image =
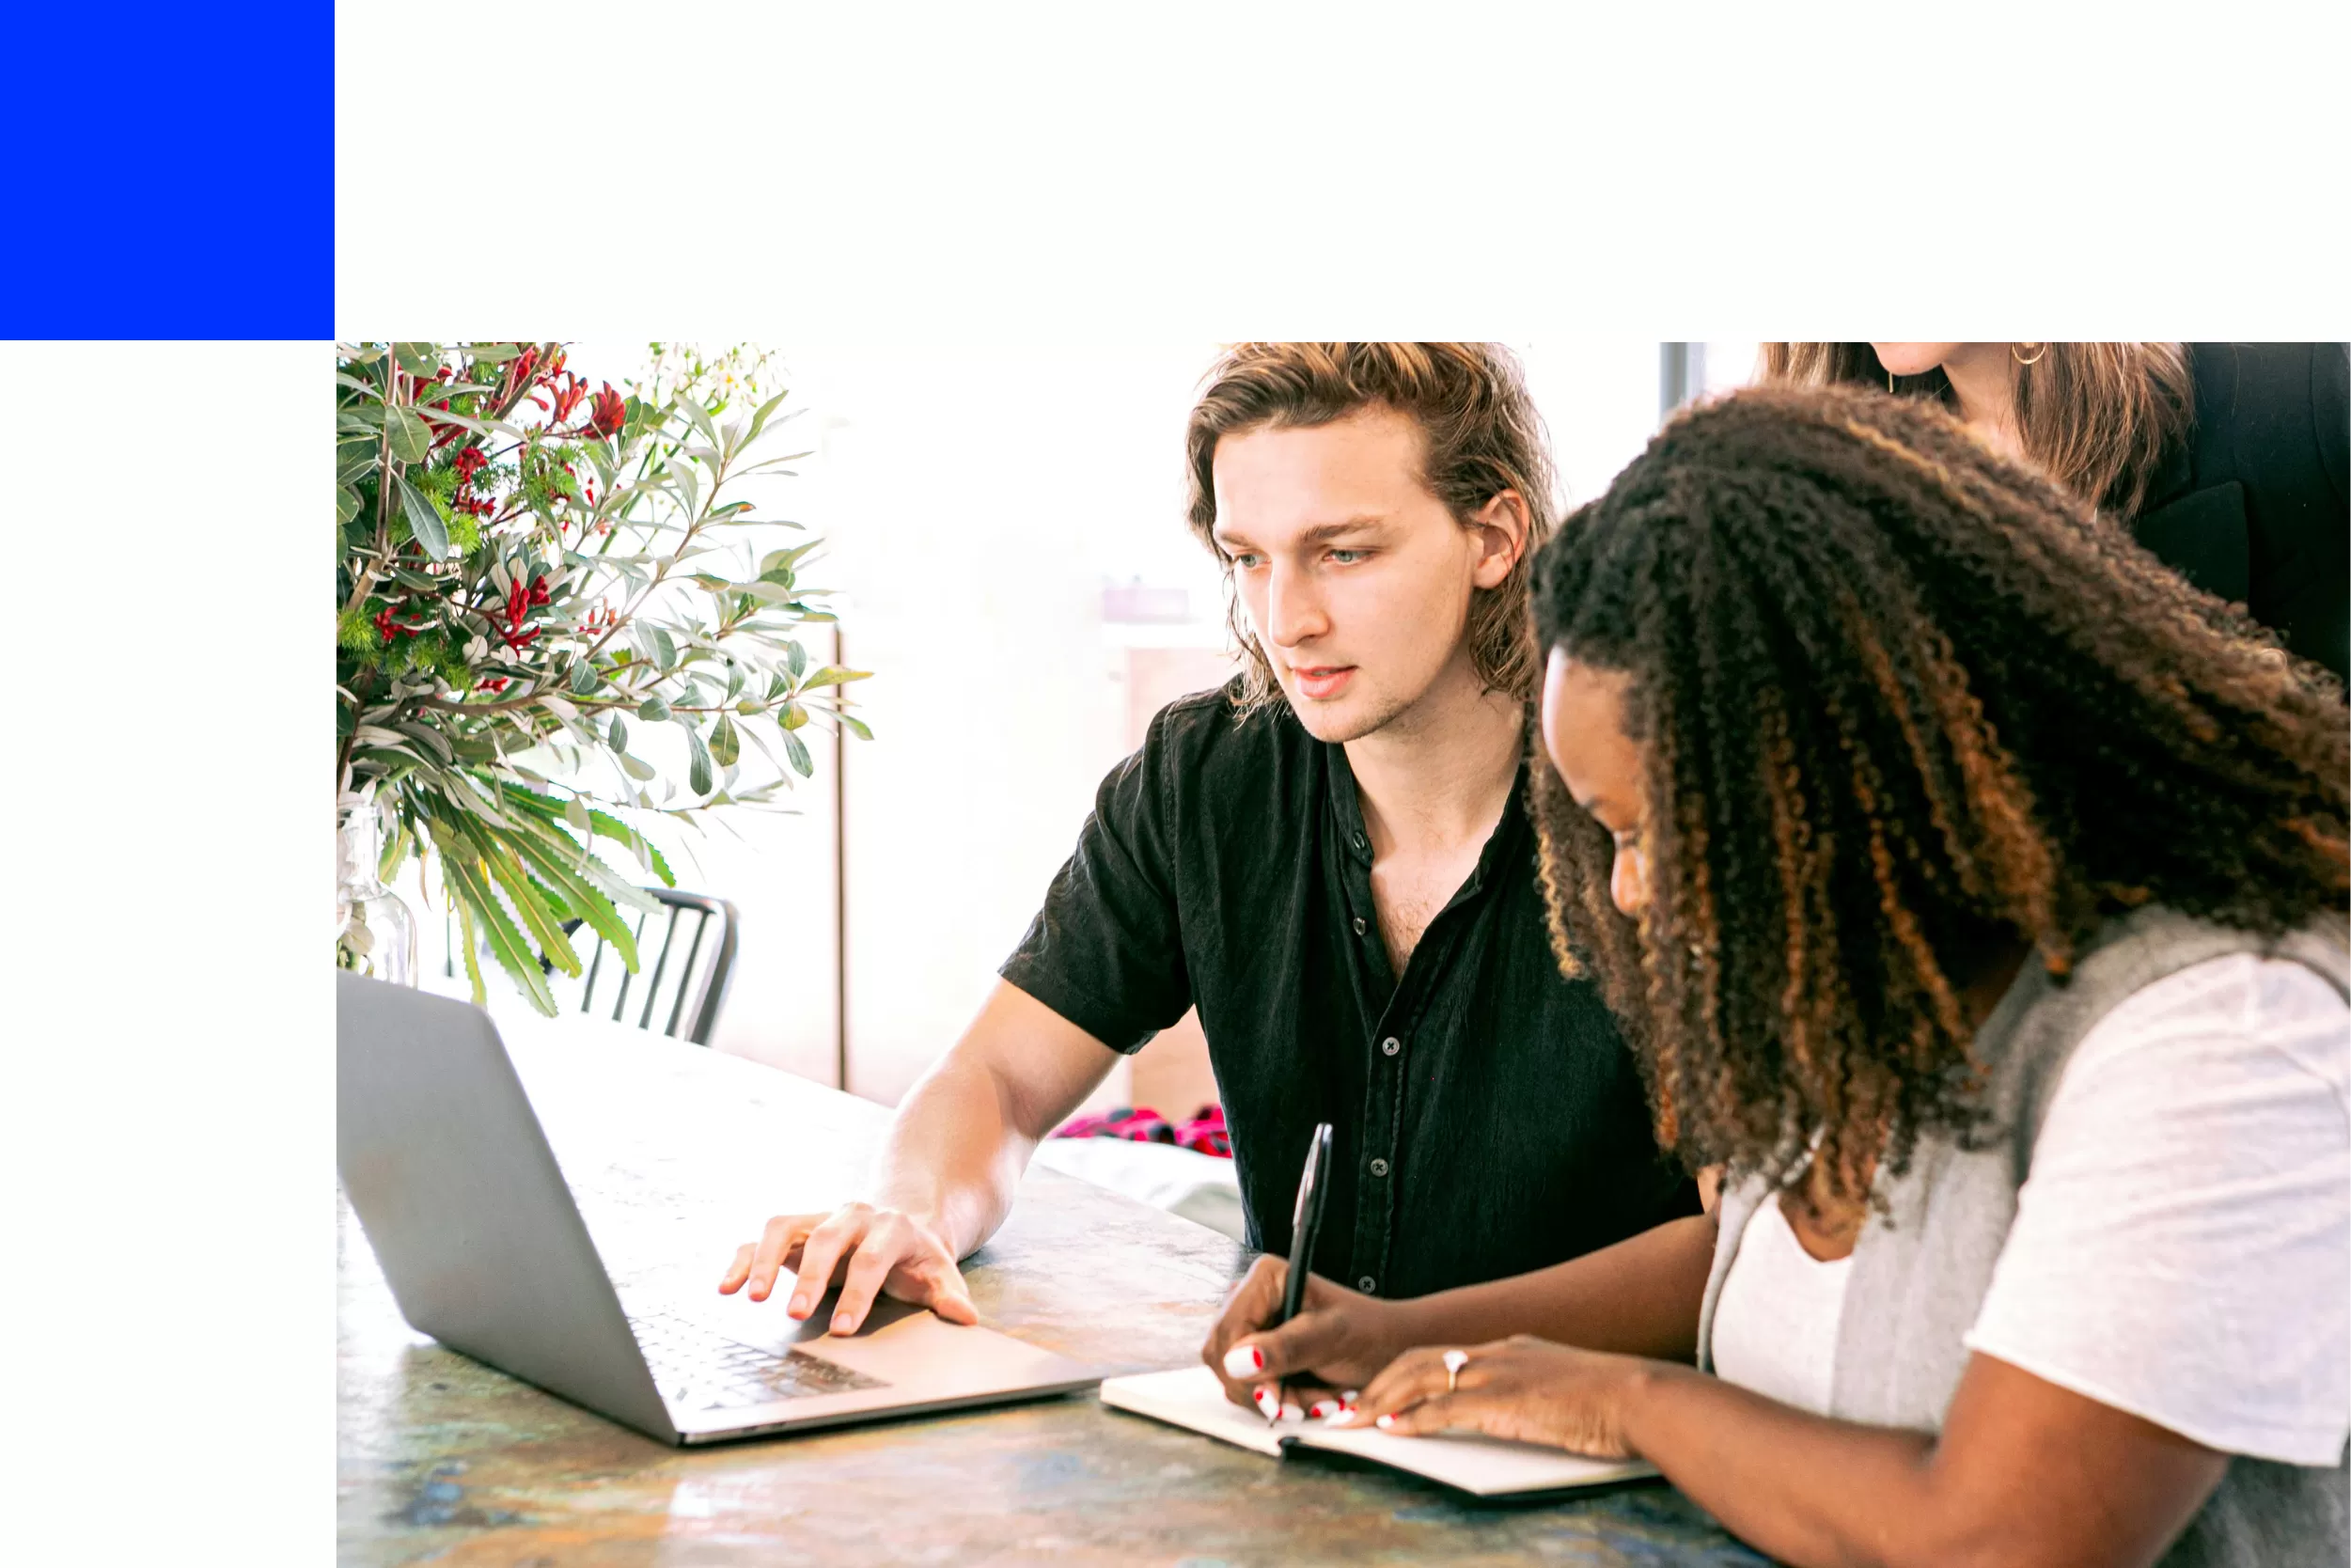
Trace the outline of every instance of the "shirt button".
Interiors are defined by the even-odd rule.
[[[1376,1290],[1376,1282],[1373,1277],[1365,1276],[1359,1278],[1356,1283],[1358,1291],[1365,1294],[1371,1294]]]
[[[1402,1047],[1399,1040],[1393,1037],[1389,1037],[1382,1042],[1381,1048],[1384,1054],[1389,1057],[1393,1057],[1397,1055]]]
[[[1367,929],[1367,922],[1361,917],[1356,917],[1353,921],[1353,929],[1355,933],[1359,936],[1363,935]]]
[[[1387,1160],[1383,1158],[1374,1158],[1370,1163],[1370,1169],[1371,1174],[1376,1177],[1383,1177],[1387,1174],[1389,1168]]]
[[[1365,849],[1367,840],[1365,837],[1360,831],[1352,835],[1352,842],[1355,848],[1359,851]]]

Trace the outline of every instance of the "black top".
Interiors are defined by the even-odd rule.
[[[1637,1070],[1592,987],[1562,978],[1547,943],[1522,774],[1473,874],[1427,929],[1399,981],[1392,974],[1371,895],[1371,855],[1344,750],[1310,737],[1284,706],[1236,720],[1227,689],[1181,698],[1155,716],[1141,750],[1116,768],[1003,978],[1112,1047],[1130,1053],[1197,1004],[1228,1118],[1253,1247],[1287,1251],[1296,1185],[1316,1122],[1336,1127],[1328,1204],[1313,1271],[1370,1294],[1404,1297],[1549,1266],[1698,1209],[1692,1185],[1656,1152]]]
[[[2351,482],[2346,482],[2346,447],[2351,446],[2351,353],[2343,343],[2187,344],[2194,390],[2194,426],[2186,441],[2166,451],[2134,529],[2140,542],[2199,587],[2247,607],[2255,619],[2279,632],[2289,649],[2344,676],[2351,662]]]

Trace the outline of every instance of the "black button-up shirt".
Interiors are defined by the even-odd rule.
[[[1367,1293],[1403,1297],[1525,1272],[1583,1254],[1698,1208],[1693,1186],[1656,1152],[1635,1066],[1593,989],[1560,975],[1548,944],[1522,776],[1472,875],[1428,927],[1400,978],[1392,973],[1371,898],[1371,852],[1344,749],[1311,738],[1284,706],[1236,720],[1226,690],[1179,699],[1155,716],[1141,750],[1116,768],[1003,978],[1112,1047],[1130,1053],[1197,1005],[1225,1107],[1254,1247],[1286,1252],[1295,1189],[1314,1123],[1334,1124],[1334,1170],[1314,1271]]]

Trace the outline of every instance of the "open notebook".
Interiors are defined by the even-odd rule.
[[[1648,1463],[1593,1459],[1543,1447],[1472,1435],[1397,1436],[1370,1428],[1329,1428],[1317,1421],[1267,1423],[1260,1415],[1229,1403],[1218,1379],[1207,1366],[1113,1378],[1101,1385],[1101,1397],[1108,1404],[1277,1457],[1291,1444],[1345,1454],[1418,1475],[1479,1497],[1514,1497],[1610,1484],[1657,1475]]]

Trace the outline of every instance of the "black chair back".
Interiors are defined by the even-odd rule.
[[[607,944],[586,930],[572,930],[573,936],[594,938],[594,952],[582,951],[583,977],[550,976],[560,1007],[576,992],[576,1010],[709,1045],[731,980],[738,940],[738,915],[730,902],[722,899],[657,886],[645,889],[665,906],[661,913],[635,912],[633,935],[638,951],[638,973],[632,975]]]
[[[710,1044],[729,986],[738,945],[738,917],[733,905],[724,899],[656,886],[644,890],[664,906],[660,913],[620,910],[637,948],[638,971],[633,976],[605,942],[576,918],[563,922],[584,966],[578,979],[556,972],[542,960],[558,1009],[599,1015],[702,1045]],[[447,973],[455,975],[458,937],[451,920]],[[496,972],[486,954],[480,959],[486,980]]]

